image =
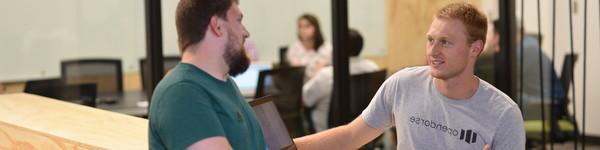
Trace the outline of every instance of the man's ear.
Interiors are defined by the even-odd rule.
[[[218,37],[223,35],[222,29],[221,25],[222,27],[222,22],[219,18],[218,16],[213,16],[210,18],[209,27],[210,31],[212,31],[217,37],[218,35]]]
[[[473,56],[478,57],[481,53],[484,47],[484,44],[482,40],[477,40],[471,44],[471,51],[470,49],[471,56]]]

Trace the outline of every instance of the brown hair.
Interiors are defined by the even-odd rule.
[[[448,5],[444,7],[435,14],[434,18],[441,18],[456,19],[460,21],[465,25],[467,32],[468,38],[468,42],[471,43],[480,40],[485,44],[486,40],[487,26],[487,17],[480,11],[477,8],[470,4],[462,2],[457,3],[453,3]]]
[[[307,20],[309,23],[309,24],[313,25],[315,29],[314,38],[314,46],[315,51],[318,51],[320,46],[323,45],[324,41],[323,35],[322,35],[320,27],[318,20],[314,15],[308,14],[304,14],[298,18],[298,22],[303,19]],[[299,40],[300,39],[300,35],[298,35]]]
[[[176,11],[176,25],[178,37],[178,44],[181,51],[182,52],[189,46],[197,43],[203,40],[205,36],[211,17],[215,15],[219,17],[227,20],[227,10],[231,7],[233,2],[238,3],[238,0],[180,0],[177,6]]]

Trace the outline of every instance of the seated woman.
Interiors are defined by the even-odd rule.
[[[288,63],[292,66],[306,66],[306,78],[304,79],[309,79],[317,73],[319,69],[325,67],[331,63],[332,51],[332,47],[330,43],[325,42],[322,34],[320,28],[319,23],[316,17],[310,14],[305,14],[300,16],[298,20],[298,41],[290,45],[289,49],[287,53],[287,57]]]

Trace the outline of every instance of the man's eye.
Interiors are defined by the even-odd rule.
[[[449,46],[450,44],[450,42],[446,40],[441,40],[440,43],[441,44],[444,46]]]

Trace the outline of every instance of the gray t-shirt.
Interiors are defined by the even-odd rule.
[[[420,149],[481,150],[485,144],[490,144],[492,149],[503,150],[518,150],[525,149],[525,135],[522,116],[518,107],[508,96],[483,80],[479,80],[479,87],[476,92],[471,98],[463,100],[452,100],[442,95],[437,90],[429,73],[429,67],[419,67],[407,68],[397,72],[385,81],[376,94],[368,107],[363,111],[362,116],[369,126],[383,130],[396,126],[398,149]]]

